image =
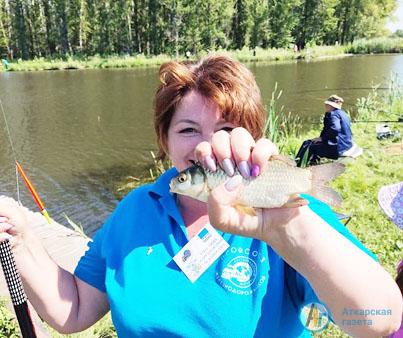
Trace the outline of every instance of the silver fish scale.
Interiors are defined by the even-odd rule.
[[[240,193],[239,200],[241,204],[258,208],[266,208],[279,207],[285,204],[291,195],[295,194],[308,192],[311,188],[311,174],[309,170],[291,166],[281,161],[270,161],[268,166],[263,173],[254,179],[243,179],[243,183],[244,187]],[[210,172],[206,172],[208,181],[208,187],[213,188],[230,178],[222,170],[218,170],[214,173]]]

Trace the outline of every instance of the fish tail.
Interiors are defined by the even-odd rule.
[[[334,162],[321,165],[313,166],[309,168],[311,172],[312,176],[312,188],[309,193],[320,200],[333,206],[340,207],[342,202],[342,199],[340,195],[330,187],[326,186],[328,182],[334,179],[339,175],[344,172],[345,168],[343,164]]]

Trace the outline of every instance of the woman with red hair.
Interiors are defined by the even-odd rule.
[[[235,169],[245,178],[255,177],[265,170],[268,159],[277,152],[276,146],[262,136],[265,114],[259,89],[251,72],[242,64],[226,56],[210,55],[195,63],[168,62],[160,67],[160,82],[155,101],[155,125],[160,157],[169,157],[174,167],[161,175],[155,183],[137,188],[125,197],[94,238],[72,275],[54,264],[30,229],[24,216],[18,208],[0,202],[0,217],[1,239],[9,238],[13,243],[17,262],[31,302],[44,320],[61,332],[76,332],[91,326],[110,309],[116,330],[120,337],[311,337],[311,330],[323,329],[330,319],[351,335],[359,337],[376,337],[389,334],[399,327],[402,305],[398,288],[387,272],[373,259],[373,255],[344,228],[327,205],[305,194],[306,203],[293,208],[257,209],[256,216],[240,214],[234,205],[242,179]],[[207,203],[169,193],[169,180],[197,160],[214,172],[221,166],[231,178],[211,192]],[[305,309],[320,309],[321,317],[309,315],[305,318]],[[377,316],[368,310],[386,310],[389,315]]]

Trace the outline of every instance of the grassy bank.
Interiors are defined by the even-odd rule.
[[[295,51],[291,48],[268,49],[256,48],[254,51],[247,48],[241,50],[229,51],[220,50],[216,51],[226,53],[243,62],[260,62],[283,61],[308,60],[329,57],[336,57],[354,54],[391,53],[399,53],[403,52],[403,38],[378,38],[369,40],[358,40],[351,44],[346,45],[326,46],[316,46],[308,47],[300,51]],[[171,60],[174,56],[164,55],[153,56],[149,57],[140,54],[135,56],[108,56],[104,57],[98,56],[87,57],[79,56],[69,56],[64,59],[57,59],[39,58],[27,61],[17,60],[9,63],[7,67],[3,64],[0,67],[3,71],[28,71],[51,70],[86,69],[129,68],[151,66],[157,66],[167,61]],[[198,55],[190,56],[190,59],[200,57],[208,52],[203,52]],[[179,59],[185,60],[185,56],[180,56]]]

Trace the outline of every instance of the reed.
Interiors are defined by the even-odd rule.
[[[369,54],[392,53],[403,53],[403,38],[393,37],[379,37],[381,38],[365,39],[361,39],[357,40],[350,44],[346,46],[345,52],[355,54]]]

